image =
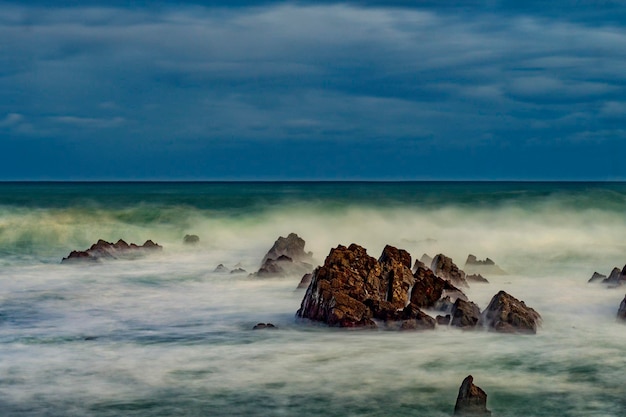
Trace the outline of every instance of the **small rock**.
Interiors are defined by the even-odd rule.
[[[469,286],[465,278],[465,272],[459,269],[450,258],[442,254],[438,254],[433,259],[430,269],[437,275],[444,279],[448,280],[457,286],[467,287]]]
[[[486,408],[487,394],[479,387],[473,384],[473,377],[470,375],[465,378],[460,387],[454,411],[454,415],[467,416],[491,416],[491,412]]]
[[[541,321],[541,316],[533,309],[526,306],[524,302],[517,299],[504,291],[501,291],[494,296],[481,316],[480,324],[484,325],[498,332],[509,333],[519,333],[536,334],[537,328]]]
[[[468,273],[476,273],[478,274],[483,273],[487,275],[507,275],[506,271],[502,270],[494,261],[487,257],[485,260],[478,260],[475,255],[469,254],[464,266],[464,270]]]
[[[268,329],[277,329],[277,327],[271,323],[257,323],[253,328],[253,330]]]
[[[185,235],[183,239],[183,243],[185,244],[192,245],[199,243],[199,237],[196,235]]]
[[[230,274],[240,274],[248,272],[245,269],[241,268],[237,268],[230,271]]]
[[[220,273],[224,273],[229,272],[229,269],[222,264],[219,264],[214,270],[214,272]]]
[[[446,326],[450,324],[451,319],[451,315],[450,314],[444,315],[446,316],[438,315],[436,317],[436,321],[438,325],[442,325]]]
[[[472,302],[466,301],[461,299],[457,299],[452,307],[451,316],[451,325],[465,329],[472,329],[476,327],[480,319],[481,315],[479,307]]]
[[[588,281],[588,283],[596,282],[601,281],[605,281],[603,280],[607,279],[607,276],[599,273],[598,272],[594,272],[592,276]]]

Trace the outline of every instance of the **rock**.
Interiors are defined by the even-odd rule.
[[[466,329],[472,329],[476,327],[480,319],[481,315],[479,307],[472,302],[463,300],[459,298],[455,302],[452,308],[450,325]]]
[[[265,256],[259,269],[253,276],[258,277],[279,277],[309,273],[313,270],[312,260],[312,252],[304,252],[305,241],[296,234],[292,233],[286,238],[281,236],[277,239],[272,247]]]
[[[466,298],[462,291],[453,285],[448,281],[441,278],[435,275],[432,270],[424,268],[418,268],[414,275],[415,281],[411,291],[410,302],[421,308],[437,308],[436,305],[442,298],[448,298],[452,303],[451,297],[455,299],[459,297]]]
[[[222,264],[219,264],[214,270],[214,272],[220,273],[224,273],[229,272],[229,269]]]
[[[425,264],[419,260],[415,260],[412,270],[413,273],[417,272],[419,268],[423,268],[428,269],[430,268]],[[430,265],[429,263],[428,265]]]
[[[253,330],[270,329],[277,329],[277,327],[271,323],[259,323],[253,327]]]
[[[199,243],[199,237],[196,235],[185,235],[183,239],[183,243],[185,244],[192,245]]]
[[[498,332],[511,333],[519,333],[536,334],[537,328],[541,321],[541,316],[534,309],[527,307],[523,301],[518,300],[504,291],[500,291],[491,300],[488,306],[482,314],[480,324],[485,326]]]
[[[436,317],[436,321],[438,325],[444,325],[446,326],[450,324],[451,318],[450,314],[444,315],[446,316],[438,315]]]
[[[486,408],[487,394],[479,387],[473,384],[473,378],[470,374],[463,381],[460,387],[454,411],[454,415],[467,416],[490,416],[491,412]]]
[[[620,304],[617,315],[617,319],[622,321],[626,321],[626,295],[625,297]]]
[[[480,274],[473,274],[469,275],[466,275],[466,279],[468,282],[479,283],[489,283],[489,281]]]
[[[242,274],[248,272],[245,269],[241,268],[237,268],[230,271],[230,274]]]
[[[427,268],[430,268],[431,264],[432,264],[433,258],[428,255],[429,254],[424,253],[420,259],[419,261],[424,264]]]
[[[433,259],[430,269],[437,275],[442,278],[448,280],[457,286],[469,287],[465,278],[465,272],[459,269],[450,258],[442,254],[438,254]]]
[[[107,242],[101,239],[85,251],[72,251],[67,258],[62,259],[61,263],[78,262],[95,262],[104,259],[133,259],[141,257],[150,252],[162,250],[162,246],[155,243],[151,240],[147,240],[144,244],[140,246],[132,243],[130,245],[121,239],[114,243]]]
[[[387,245],[378,261],[369,255],[364,248],[355,244],[347,247],[341,245],[331,250],[323,265],[314,271],[300,308],[296,314],[299,317],[323,322],[331,326],[344,327],[377,327],[374,319],[385,321],[385,328],[419,329],[434,328],[435,320],[424,313],[414,304],[405,305],[408,301],[408,291],[414,280],[410,270],[411,260],[408,252]]]
[[[588,281],[588,283],[604,281],[606,278],[607,280],[607,276],[599,273],[598,272],[594,272],[592,276]]]
[[[601,282],[612,287],[617,287],[623,285],[626,281],[626,265],[621,271],[618,267],[613,269],[608,277]]]
[[[313,274],[312,273],[308,273],[304,275],[303,276],[300,282],[297,287],[299,289],[307,288],[309,285],[312,279]]]
[[[478,260],[475,255],[470,254],[467,259],[463,268],[468,274],[475,274],[498,275],[507,275],[506,271],[502,270],[494,261],[487,257],[485,260]]]

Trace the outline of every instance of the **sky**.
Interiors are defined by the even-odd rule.
[[[626,180],[626,1],[579,0],[531,1],[258,1],[134,1],[62,0],[0,1],[0,181],[13,180]]]

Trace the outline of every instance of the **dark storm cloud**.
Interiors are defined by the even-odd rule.
[[[146,3],[54,2],[37,1],[32,7],[7,2],[0,12],[0,142],[42,139],[71,146],[88,138],[104,148],[108,142],[120,152],[150,149],[187,157],[241,144],[239,155],[245,161],[269,143],[301,142],[299,151],[310,152],[320,143],[351,142],[372,150],[372,160],[381,145],[399,154],[428,155],[466,149],[485,149],[492,154],[517,147],[519,155],[531,149],[585,141],[612,142],[624,140],[621,118],[626,112],[626,30],[619,20],[621,9],[612,2],[604,2],[605,14],[599,13],[597,2],[579,3],[594,13],[586,22],[578,12],[555,13],[553,6],[541,8],[538,2],[514,9],[493,1],[490,8],[474,7],[471,2],[455,3],[455,7],[438,7],[436,2],[408,3],[380,3],[192,2],[178,8],[168,1]]]

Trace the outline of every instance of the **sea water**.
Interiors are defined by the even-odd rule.
[[[605,274],[626,263],[626,183],[424,183],[0,183],[0,416],[451,416],[461,381],[469,374],[488,395],[488,406],[495,416],[624,416],[626,412],[626,326],[616,322],[616,313],[625,291],[586,283],[595,270]],[[542,315],[543,323],[535,336],[509,335],[439,326],[435,331],[343,330],[295,320],[304,292],[296,289],[300,276],[271,279],[250,278],[277,237],[297,232],[320,265],[332,247],[358,243],[377,259],[386,243],[408,250],[413,256],[447,254],[462,268],[468,254],[492,259],[509,274],[488,277],[490,284],[472,284],[466,295],[483,309],[500,289],[524,301]],[[117,260],[91,264],[60,264],[71,250],[84,250],[99,239],[141,244],[149,238],[163,246],[163,251],[135,260]],[[272,322],[278,330],[251,330],[257,322]],[[193,246],[182,244],[185,234],[199,235],[200,242]],[[214,272],[218,264],[248,273]]]

